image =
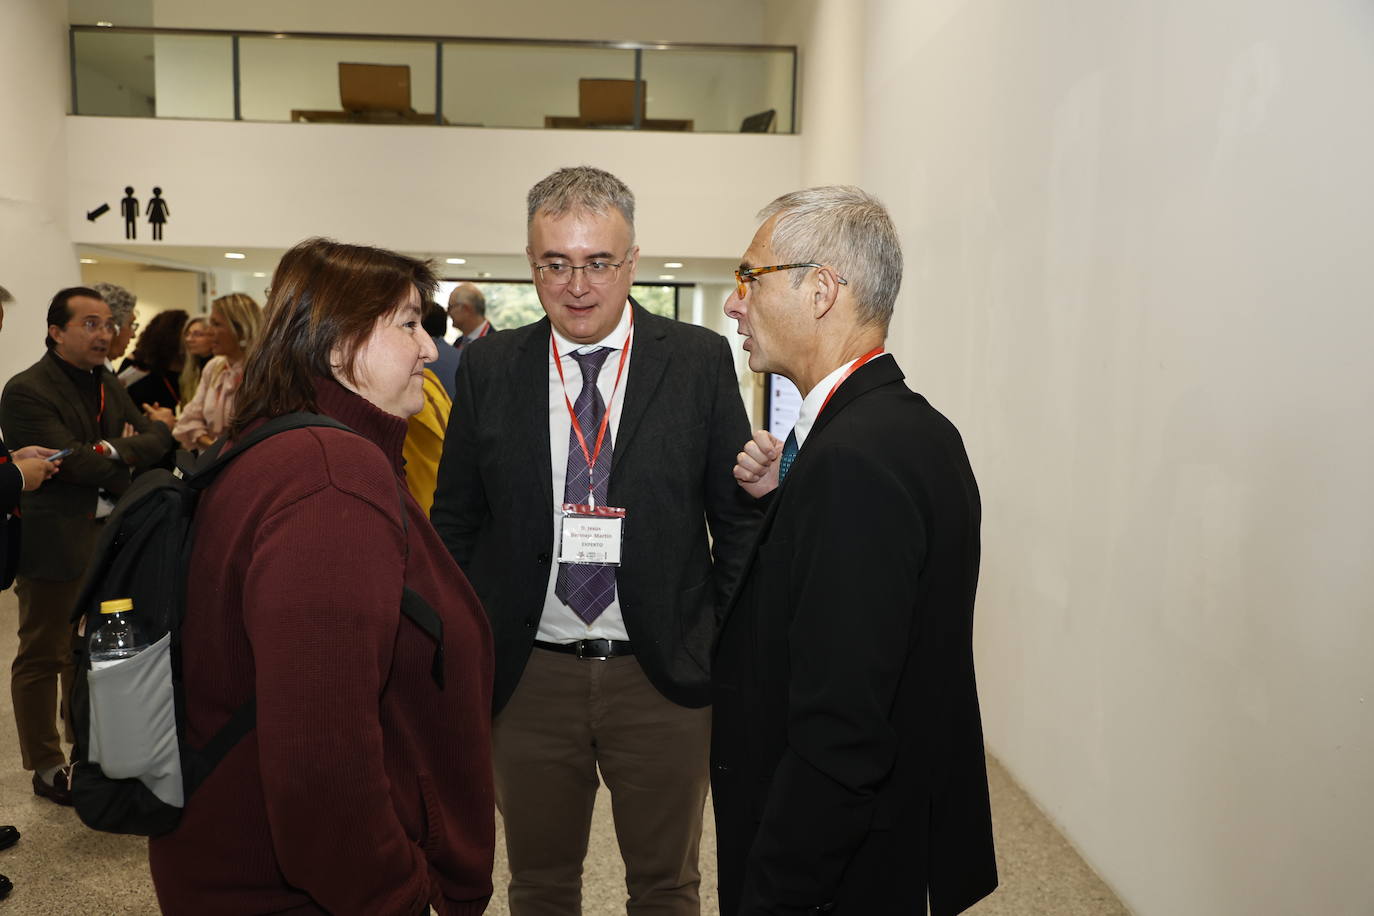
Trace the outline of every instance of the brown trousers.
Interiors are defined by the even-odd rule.
[[[56,725],[59,715],[63,723],[66,740],[70,743],[75,739],[70,714],[70,694],[73,676],[72,643],[74,629],[69,619],[80,589],[81,578],[63,582],[18,576],[15,589],[19,604],[18,649],[12,666],[11,691],[23,768],[30,770],[40,770],[64,764],[66,760]],[[61,688],[61,704],[59,708],[59,683]]]
[[[511,701],[495,719],[493,740],[497,802],[503,818],[512,879],[508,894],[511,916],[575,916],[581,912],[581,879],[600,773],[610,791],[617,840],[627,870],[627,913],[636,916],[697,916],[700,912],[698,854],[708,776],[710,709],[686,709],[667,700],[650,684],[634,657],[589,661],[535,647]]]

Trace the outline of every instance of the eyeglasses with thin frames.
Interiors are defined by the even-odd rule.
[[[96,333],[102,329],[109,332],[112,335],[116,335],[120,332],[120,327],[116,322],[109,320],[103,320],[93,316],[88,316],[80,322],[80,326],[88,333]],[[135,331],[138,326],[135,324]]]
[[[604,260],[593,260],[584,265],[578,266],[559,261],[532,265],[540,282],[548,288],[560,288],[569,284],[576,271],[583,271],[586,281],[592,285],[599,286],[614,282],[624,262],[611,262]]]

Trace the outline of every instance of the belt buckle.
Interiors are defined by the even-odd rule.
[[[577,643],[576,655],[581,660],[608,660],[613,656],[607,655],[591,655],[585,654],[585,647],[590,643],[605,642],[607,647],[608,652],[611,647],[611,640],[581,640]]]

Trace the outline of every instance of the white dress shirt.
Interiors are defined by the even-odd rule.
[[[536,636],[539,641],[563,643],[586,639],[628,640],[617,589],[615,599],[591,625],[587,624],[555,594],[561,533],[561,508],[563,504],[571,429],[568,402],[576,403],[583,384],[580,366],[572,356],[599,347],[612,348],[597,376],[597,386],[610,414],[606,446],[597,466],[599,471],[606,460],[606,447],[619,448],[618,430],[633,353],[628,354],[619,387],[616,383],[621,355],[629,338],[631,309],[627,302],[617,326],[600,342],[583,345],[571,342],[554,330],[567,389],[554,363],[552,348],[548,346],[548,407],[554,519],[554,557],[547,586],[544,608]],[[589,449],[595,449],[596,430],[582,429]],[[627,519],[626,524],[645,523],[645,519]]]

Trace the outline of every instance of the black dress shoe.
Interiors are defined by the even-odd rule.
[[[20,839],[21,833],[13,826],[0,826],[0,850],[6,849],[15,844]]]
[[[45,783],[36,771],[33,776],[33,787],[35,795],[48,799],[60,805],[71,806],[73,803],[68,781],[68,772],[64,769],[60,769],[54,776],[54,780],[52,784]]]
[[[4,875],[0,875],[0,900],[2,900],[8,896],[13,887],[11,880]]]

